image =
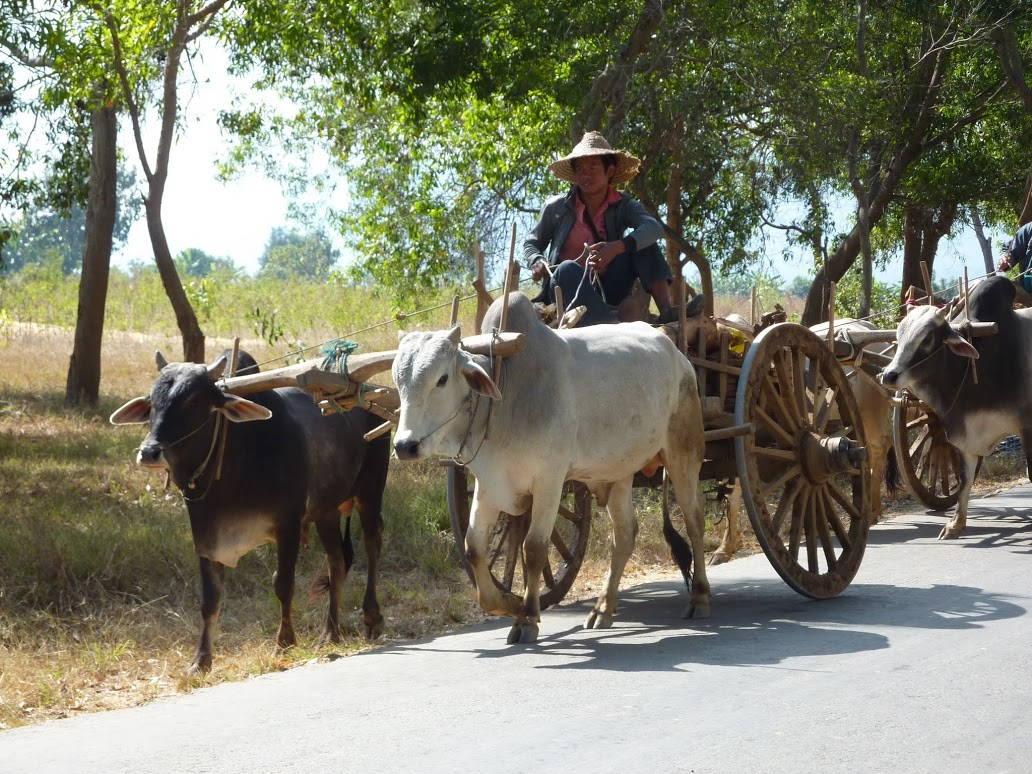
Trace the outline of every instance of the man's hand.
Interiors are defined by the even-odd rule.
[[[1001,258],[999,262],[998,267],[999,271],[1005,272],[1012,268],[1013,264],[1012,263],[1010,254],[1004,254]]]
[[[546,274],[545,262],[538,260],[532,264],[531,269],[532,279],[535,281],[541,281]]]
[[[621,241],[615,241],[611,242],[601,242],[590,245],[588,249],[588,265],[600,274],[604,274],[614,259],[619,255],[625,252],[625,244]]]

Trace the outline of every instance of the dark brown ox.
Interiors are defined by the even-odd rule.
[[[136,462],[145,467],[166,467],[185,500],[200,566],[203,628],[190,672],[208,672],[212,663],[212,629],[217,619],[225,566],[234,567],[241,556],[262,543],[276,542],[278,562],[274,585],[282,609],[276,644],[284,649],[296,643],[291,615],[296,563],[303,534],[313,522],[327,555],[329,604],[325,635],[331,642],[340,640],[338,610],[340,591],[354,558],[350,535],[350,511],[357,504],[368,560],[368,574],[363,607],[364,633],[372,639],[382,632],[383,621],[376,595],[376,578],[382,538],[381,506],[389,459],[388,436],[366,444],[362,435],[382,422],[379,418],[361,409],[325,417],[302,389],[286,388],[256,393],[248,399],[224,393],[216,383],[227,363],[225,354],[210,366],[187,363],[169,363],[157,352],[159,374],[149,396],[134,398],[111,415],[112,424],[149,423],[149,433],[139,448]],[[257,369],[251,356],[241,352],[241,369]],[[220,472],[219,434],[226,434]],[[340,521],[345,516],[343,535]]]

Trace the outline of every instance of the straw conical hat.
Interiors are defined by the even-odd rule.
[[[594,156],[614,155],[618,161],[612,180],[613,185],[624,183],[632,179],[638,172],[641,160],[625,151],[614,149],[600,132],[590,131],[584,134],[581,140],[567,156],[558,159],[549,165],[548,169],[560,179],[570,182],[575,182],[575,176],[572,161],[579,158]]]

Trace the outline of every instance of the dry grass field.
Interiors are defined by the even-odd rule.
[[[276,563],[271,545],[250,553],[228,574],[212,673],[205,678],[185,678],[199,626],[197,569],[185,509],[176,489],[165,491],[161,477],[136,468],[133,454],[144,433],[141,427],[111,428],[106,417],[125,400],[148,391],[153,377],[155,348],[174,359],[180,348],[167,309],[142,303],[153,291],[114,287],[105,343],[101,405],[95,410],[68,410],[61,404],[71,337],[66,287],[49,292],[8,287],[2,300],[9,313],[0,328],[0,729],[83,712],[132,705],[160,696],[351,653],[370,647],[357,631],[365,570],[360,539],[355,542],[359,560],[348,581],[344,607],[345,643],[335,646],[317,644],[327,600],[307,592],[325,568],[321,549],[314,539],[300,557],[295,621],[301,644],[282,654],[273,647],[279,608],[270,583]],[[381,591],[388,640],[420,637],[480,619],[470,588],[453,552],[442,472],[436,465],[392,464],[385,508],[385,546]],[[303,289],[288,289],[281,300],[283,325],[292,330],[273,346],[259,339],[243,344],[261,362],[288,352],[294,341],[318,342],[393,316],[389,306],[352,290],[308,306],[299,305]],[[671,572],[654,493],[641,492],[642,533],[627,579]],[[239,313],[250,302],[243,295],[208,320],[210,354],[229,344],[228,334],[254,335],[255,321]],[[606,520],[598,517],[587,561],[571,598],[598,592],[608,559]],[[367,351],[394,347],[394,324],[355,336]],[[444,328],[448,309],[404,322],[411,326]],[[717,313],[748,312],[748,299],[733,304],[722,301]],[[709,548],[716,545],[718,525],[710,524]],[[473,308],[466,303],[461,312],[468,325]]]

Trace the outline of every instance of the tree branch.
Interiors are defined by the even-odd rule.
[[[579,139],[579,135],[585,130],[601,128],[602,117],[607,109],[613,109],[615,114],[609,118],[607,132],[622,123],[627,86],[638,59],[647,49],[653,35],[663,19],[664,12],[662,0],[644,0],[637,22],[626,45],[621,50],[615,61],[609,63],[593,82],[582,102],[572,126],[574,143]]]
[[[10,55],[24,66],[32,68],[39,68],[43,67],[52,68],[54,65],[53,61],[43,56],[31,56],[14,41],[4,36],[0,35],[0,47],[6,50]]]
[[[225,6],[229,4],[232,0],[213,0],[209,4],[203,7],[197,12],[186,17],[186,25],[190,27],[203,22],[208,22]]]
[[[105,12],[105,22],[111,36],[113,49],[113,62],[116,70],[132,123],[135,142],[142,168],[149,182],[153,176],[143,143],[140,119],[140,110],[133,95],[124,61],[120,37],[114,17],[110,12]]]

